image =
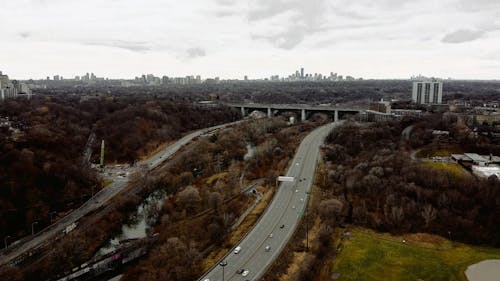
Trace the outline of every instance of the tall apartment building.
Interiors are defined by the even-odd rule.
[[[413,102],[419,104],[442,104],[442,93],[443,83],[436,81],[413,81],[412,100]]]
[[[31,91],[27,85],[16,80],[10,81],[7,75],[2,74],[1,70],[0,72],[0,101],[2,101],[8,98],[14,98],[18,96],[18,94],[27,94],[29,99],[30,94],[31,96]]]

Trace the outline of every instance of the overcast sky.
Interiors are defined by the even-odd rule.
[[[0,70],[15,79],[38,78],[59,74],[69,78],[89,72],[112,78],[131,78],[147,73],[172,76],[199,75],[203,77],[240,78],[247,74],[251,78],[267,77],[274,74],[288,75],[302,66],[309,73],[328,73],[332,72],[366,78],[405,78],[419,74],[429,76],[474,79],[500,79],[500,0],[494,0],[276,0],[75,0],[0,0]]]

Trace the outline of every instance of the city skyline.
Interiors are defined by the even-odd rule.
[[[130,0],[111,1],[104,4],[98,1],[23,0],[3,3],[0,13],[0,30],[3,40],[0,50],[0,69],[17,79],[43,79],[47,76],[59,75],[69,78],[91,71],[110,78],[130,79],[142,73],[180,77],[195,75],[225,79],[255,79],[287,74],[300,67],[324,74],[334,71],[346,75],[370,79],[393,78],[403,79],[419,73],[425,76],[460,79],[500,79],[500,52],[496,46],[500,45],[500,2],[483,0],[473,2],[463,0],[433,1],[405,1],[383,0],[374,5],[369,1],[299,1],[295,0],[263,1],[194,0],[181,2],[152,0],[139,2]]]

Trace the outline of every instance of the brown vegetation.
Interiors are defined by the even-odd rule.
[[[10,236],[10,242],[31,232],[31,224],[37,221],[35,230],[39,230],[50,223],[58,214],[78,206],[101,188],[101,181],[83,158],[89,136],[94,132],[96,141],[90,143],[93,151],[93,161],[97,162],[100,140],[104,139],[106,143],[106,161],[136,161],[140,156],[155,149],[154,145],[175,140],[188,131],[221,123],[233,121],[237,118],[238,113],[227,108],[221,107],[208,109],[199,107],[181,99],[147,97],[139,95],[96,97],[92,99],[83,99],[79,96],[64,95],[36,96],[29,100],[22,99],[10,100],[0,104],[0,117],[9,117],[13,128],[20,130],[15,132],[6,127],[0,128],[0,237]]]
[[[253,201],[254,197],[239,196],[241,191],[239,181],[242,172],[248,180],[263,178],[272,185],[277,174],[284,169],[305,131],[311,128],[313,124],[288,127],[285,121],[278,119],[256,121],[245,124],[236,129],[211,136],[208,140],[201,140],[192,151],[196,157],[181,157],[168,172],[182,175],[189,171],[196,171],[200,176],[195,178],[191,177],[182,184],[186,185],[165,203],[161,213],[160,223],[154,230],[160,233],[158,242],[147,258],[125,273],[124,280],[130,280],[192,280],[202,275],[205,263],[202,259],[211,252],[220,252],[220,248],[227,248],[231,247],[235,237],[231,232],[231,226],[243,212]],[[159,250],[172,238],[178,239],[187,245],[193,245],[197,254],[193,263],[180,264],[174,261],[162,264],[162,270],[158,269],[156,259],[170,259],[171,254]],[[242,162],[246,143],[250,143],[256,146],[256,154],[251,158]],[[212,180],[212,175],[222,171],[227,171],[227,176]],[[254,215],[248,219],[255,222],[256,216]],[[244,226],[247,230],[251,226],[245,222]],[[244,234],[238,229],[239,237]],[[232,200],[235,196],[240,199]],[[209,214],[205,210],[212,210]],[[262,212],[262,206],[258,211]]]
[[[364,225],[380,231],[387,231],[395,233],[416,232],[429,232],[465,242],[480,244],[500,245],[499,227],[500,223],[500,192],[498,180],[493,179],[489,180],[443,172],[411,161],[404,150],[405,144],[400,142],[401,124],[393,121],[393,123],[380,123],[370,126],[359,126],[349,123],[334,131],[328,138],[329,145],[325,152],[325,159],[331,162],[324,172],[325,181],[322,186],[344,201],[347,206],[345,217],[348,222]],[[496,144],[483,142],[475,146],[485,149],[499,149]],[[431,126],[432,122],[427,121],[423,126]]]

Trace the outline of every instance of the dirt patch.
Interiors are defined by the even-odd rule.
[[[177,141],[164,142],[162,143],[156,141],[148,143],[144,148],[143,148],[138,152],[139,156],[139,159],[142,161],[146,160],[152,157],[161,151],[162,151]]]
[[[447,240],[439,236],[425,233],[414,233],[416,234],[411,234],[405,235],[403,236],[406,241],[420,244],[424,244],[428,245],[439,246],[437,247],[444,245]]]
[[[287,267],[286,273],[280,276],[279,280],[284,281],[292,279],[296,275],[300,268],[301,263],[303,262],[306,255],[306,252],[294,252],[292,262],[288,268]]]
[[[296,276],[299,271],[304,260],[308,252],[302,251],[294,251],[293,254],[292,260],[289,265],[284,274],[279,277],[279,280],[284,281],[290,280]],[[320,227],[321,227],[321,223],[319,218],[317,218],[309,231],[309,246],[311,246],[311,241],[315,241],[319,233]],[[304,239],[300,243],[304,245],[304,250],[306,246],[306,241],[304,236]]]

